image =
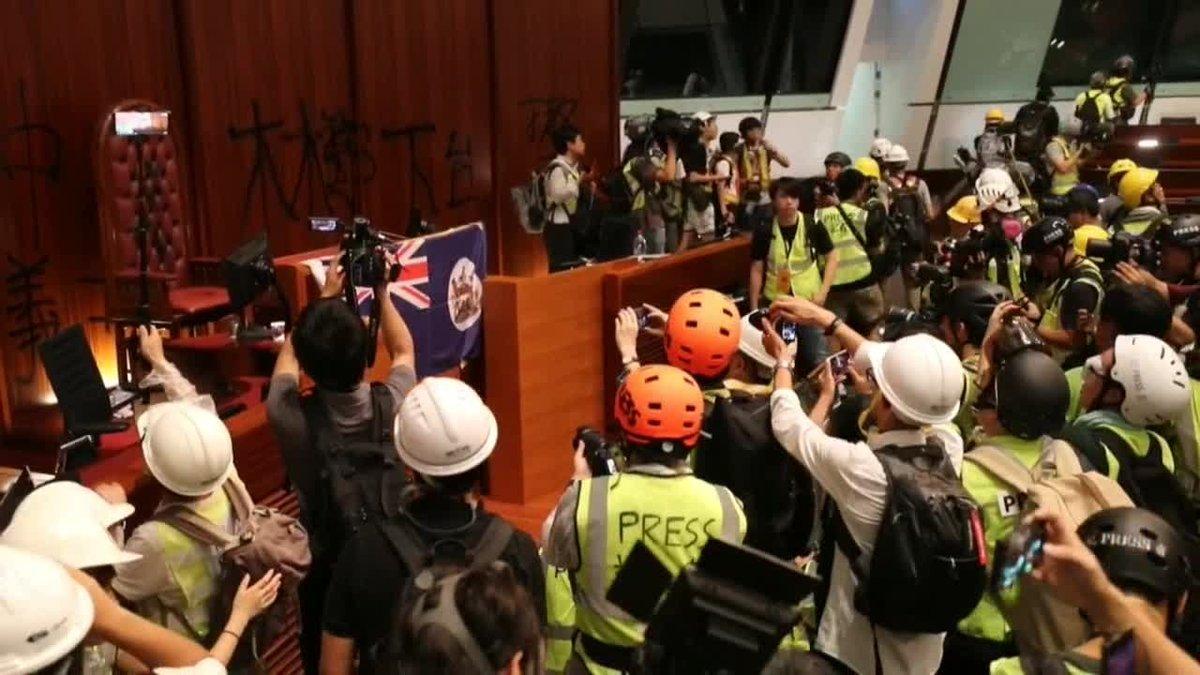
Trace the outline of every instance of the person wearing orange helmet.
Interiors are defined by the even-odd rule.
[[[708,539],[715,537],[741,543],[746,531],[746,519],[740,503],[728,489],[696,478],[688,467],[687,458],[700,439],[704,413],[704,396],[695,377],[674,366],[653,365],[636,368],[623,379],[616,396],[613,414],[620,428],[627,467],[616,476],[592,476],[586,462],[577,458],[574,480],[555,509],[543,554],[548,565],[571,571],[576,584],[576,637],[567,673],[602,673],[628,671],[633,666],[634,652],[644,639],[645,625],[608,602],[606,594],[623,562],[640,541],[674,575],[697,560]]]

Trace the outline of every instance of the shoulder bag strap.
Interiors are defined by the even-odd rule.
[[[514,531],[506,521],[498,517],[493,517],[476,545],[472,550],[470,566],[471,569],[482,569],[500,558],[512,537]]]
[[[1077,453],[1072,445],[1064,440],[1053,439],[1045,446],[1040,463],[1048,459],[1054,462],[1057,475],[1062,476],[1074,475],[1084,472]]]
[[[1105,476],[1096,472],[1085,472],[1078,475],[1080,482],[1088,491],[1096,501],[1102,505],[1105,509],[1130,506],[1132,501],[1127,493],[1119,486]]]
[[[243,522],[248,518],[255,507],[253,499],[245,485],[235,471],[225,481],[223,489],[230,502],[235,522]]]
[[[236,544],[237,540],[194,511],[181,504],[172,504],[155,515],[153,519],[161,522],[177,530],[186,536],[198,542],[223,549]]]
[[[377,525],[384,536],[410,575],[414,575],[426,566],[429,548],[416,532],[412,526],[402,520],[391,519],[378,521]]]
[[[1021,492],[1027,492],[1035,479],[1031,471],[1005,451],[999,448],[990,446],[979,446],[964,455],[964,460],[968,461]]]
[[[371,385],[372,411],[373,415],[372,426],[372,439],[378,442],[384,442],[393,418],[395,400],[386,384],[377,382]],[[393,410],[388,410],[390,402]]]
[[[837,504],[833,503],[832,515],[834,530],[834,539],[838,548],[840,548],[849,561],[851,569],[856,579],[860,583],[866,581],[869,575],[869,569],[864,566],[862,549],[854,539],[847,526]]]

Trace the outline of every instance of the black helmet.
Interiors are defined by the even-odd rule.
[[[827,155],[824,161],[825,166],[832,165],[838,165],[844,168],[852,165],[853,163],[852,159],[844,152],[837,151]]]
[[[1073,247],[1074,237],[1074,230],[1065,219],[1055,216],[1044,218],[1027,230],[1022,238],[1021,247],[1022,253],[1027,255],[1043,252],[1051,248],[1061,246],[1067,248]]]
[[[1174,218],[1161,224],[1156,231],[1156,236],[1160,244],[1168,244],[1183,248],[1189,248],[1200,247],[1200,215],[1194,214],[1186,214]]]
[[[1070,401],[1070,390],[1064,371],[1052,357],[1034,349],[1025,349],[1004,360],[994,378],[994,388],[997,416],[1001,425],[1012,434],[1020,438],[1029,440],[1056,433],[1064,426]]]
[[[1091,75],[1089,81],[1089,88],[1094,89],[1099,89],[1103,88],[1107,79],[1106,73],[1103,71],[1094,71]]]
[[[1131,74],[1135,65],[1135,61],[1132,55],[1126,54],[1119,57],[1114,61],[1113,66],[1114,74],[1124,76]]]
[[[1182,535],[1161,517],[1147,510],[1133,507],[1120,507],[1101,511],[1092,515],[1079,526],[1078,535],[1098,559],[1106,575],[1119,587],[1124,589],[1130,587],[1160,595],[1172,603],[1182,596],[1192,582],[1189,545]]]
[[[946,315],[954,323],[961,322],[966,325],[970,342],[979,346],[985,336],[989,319],[998,304],[1012,299],[1010,292],[1005,288],[995,283],[979,280],[967,280],[959,283],[950,293],[947,304]]]

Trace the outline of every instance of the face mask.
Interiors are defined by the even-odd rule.
[[[1022,232],[1022,224],[1020,220],[1010,215],[1006,215],[1001,218],[1000,224],[1005,236],[1008,241],[1013,242],[1019,237]]]

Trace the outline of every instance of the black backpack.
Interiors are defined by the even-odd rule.
[[[1017,159],[1032,163],[1039,158],[1049,140],[1046,135],[1045,120],[1049,105],[1026,104],[1017,113],[1014,120],[1015,133],[1014,148],[1014,154]]]
[[[1093,96],[1085,94],[1085,98],[1075,109],[1075,117],[1080,120],[1083,134],[1095,128],[1102,121],[1098,104],[1097,99],[1104,92],[1100,91]]]
[[[396,673],[402,652],[402,633],[407,617],[415,601],[438,580],[462,571],[481,569],[499,560],[514,534],[513,527],[502,518],[493,516],[476,542],[468,546],[469,537],[465,536],[474,523],[451,531],[437,531],[424,527],[409,517],[402,516],[377,522],[378,526],[407,573],[406,581],[396,598],[389,631],[379,643],[368,650],[367,658],[368,664],[360,664],[360,671],[379,675]]]
[[[868,561],[847,528],[840,514],[836,512],[834,537],[838,547],[849,560],[857,582],[855,609],[869,618],[874,625],[902,632],[941,633],[952,629],[977,606],[985,589],[987,554],[979,508],[966,493],[943,446],[934,438],[927,445],[906,447],[888,446],[876,451],[888,482],[888,495],[872,554]]]
[[[733,391],[728,398],[718,397],[706,419],[700,445],[695,454],[695,475],[708,482],[727,487],[743,504],[747,521],[745,544],[784,559],[791,559],[806,552],[815,517],[816,506],[812,478],[780,445],[772,432],[769,398]]]
[[[317,393],[305,398],[302,404],[311,435],[311,442],[320,466],[315,508],[309,510],[312,523],[310,532],[315,558],[320,558],[322,554],[336,555],[345,541],[364,524],[385,518],[395,513],[401,492],[407,482],[404,465],[398,458],[392,439],[394,399],[386,384],[371,384],[372,420],[370,428],[358,437],[344,437],[335,427]]]

